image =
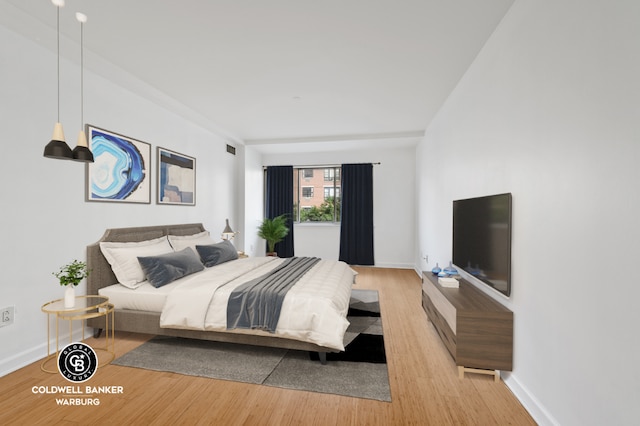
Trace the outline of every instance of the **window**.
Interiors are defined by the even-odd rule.
[[[324,180],[327,181],[334,181],[334,179],[339,180],[340,180],[340,168],[325,168],[324,171]]]
[[[337,188],[333,186],[325,186],[324,189],[324,199],[326,200],[329,198],[334,197],[337,195],[339,198],[340,194],[340,189],[338,186]]]
[[[323,167],[321,168],[294,168],[294,215],[297,222],[340,222],[340,167]]]
[[[306,187],[302,187],[302,197],[307,198],[312,198],[314,193],[314,187],[310,187],[304,186]]]

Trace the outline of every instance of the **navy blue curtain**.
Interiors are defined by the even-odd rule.
[[[373,228],[373,164],[342,164],[341,209],[341,220],[340,251],[339,260],[352,265],[374,265]]]
[[[283,241],[275,245],[275,249],[279,257],[294,257],[294,251],[293,226],[292,220],[293,216],[293,166],[268,166],[266,174],[266,209],[265,214],[267,218],[273,218],[284,214],[287,215],[287,225],[290,231]]]

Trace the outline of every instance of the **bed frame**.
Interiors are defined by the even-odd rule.
[[[234,343],[290,349],[318,352],[322,364],[326,364],[326,352],[337,352],[333,349],[313,344],[274,336],[267,334],[253,334],[160,328],[160,313],[122,309],[116,309],[114,330],[147,334],[180,337]],[[99,289],[118,282],[108,262],[101,252],[99,243],[103,241],[118,242],[136,242],[148,240],[168,235],[176,235],[180,236],[197,234],[206,230],[201,223],[187,224],[107,229],[99,241],[87,246],[87,264],[90,274],[87,279],[87,295],[97,295]],[[100,335],[104,322],[96,318],[87,320],[87,327],[93,327],[96,337]]]

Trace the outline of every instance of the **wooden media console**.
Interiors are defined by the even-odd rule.
[[[438,284],[438,277],[429,272],[423,272],[422,305],[444,344],[456,363],[461,378],[465,372],[492,374],[497,382],[499,378],[499,370],[512,371],[513,333],[513,313],[508,309],[466,281],[461,279],[458,288],[445,288]]]

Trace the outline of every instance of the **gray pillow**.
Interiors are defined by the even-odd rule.
[[[155,256],[138,257],[138,261],[148,281],[156,288],[163,286],[190,274],[203,270],[204,267],[197,255],[189,246],[181,251],[168,253]]]
[[[238,259],[238,254],[234,245],[228,241],[222,241],[222,242],[210,245],[196,245],[196,249],[205,267],[210,267],[232,260]]]

